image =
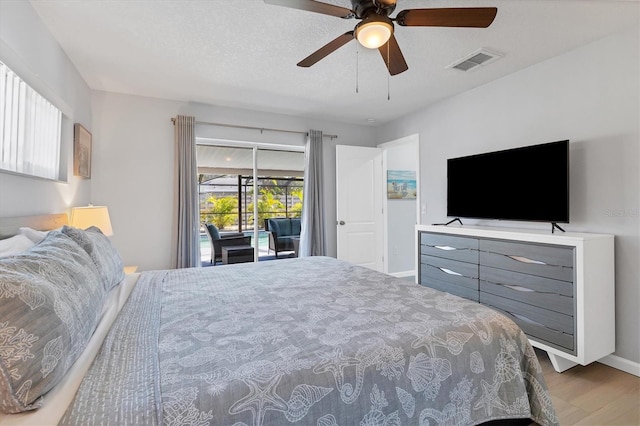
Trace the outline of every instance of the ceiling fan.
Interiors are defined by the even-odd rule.
[[[497,8],[491,7],[408,9],[400,11],[394,18],[390,17],[391,13],[396,9],[396,0],[351,0],[352,9],[342,7],[313,0],[264,0],[266,4],[283,6],[348,19],[356,18],[360,20],[353,30],[342,34],[301,61],[297,65],[301,67],[310,67],[355,38],[365,47],[379,50],[386,65],[391,75],[397,75],[407,70],[408,66],[394,35],[394,22],[401,26],[486,28],[492,23],[497,13]]]

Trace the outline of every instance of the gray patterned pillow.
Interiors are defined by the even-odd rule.
[[[84,349],[98,322],[106,294],[102,285],[95,265],[87,253],[71,239],[59,231],[51,231],[43,241],[26,252],[10,257],[0,259],[0,397],[0,411],[7,413],[16,413],[38,408],[42,403],[42,396],[57,384]]]
[[[64,226],[61,231],[68,236],[81,246],[89,255],[94,262],[98,270],[103,285],[106,291],[110,290],[124,279],[124,264],[122,259],[109,240],[98,227],[91,227],[84,230],[72,227]]]

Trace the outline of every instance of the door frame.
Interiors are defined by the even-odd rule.
[[[389,273],[389,261],[390,257],[389,242],[389,228],[388,201],[386,191],[386,179],[388,168],[388,151],[397,147],[411,144],[415,144],[417,163],[416,166],[416,188],[417,192],[416,203],[416,225],[421,222],[421,204],[420,151],[420,145],[419,134],[416,133],[411,135],[376,145],[383,150],[382,151],[383,166],[382,164],[383,182],[382,189],[383,193],[382,198],[383,207],[382,224],[383,246],[383,272]],[[414,270],[400,271],[389,274],[399,277],[405,277],[414,275],[418,275],[414,265]],[[415,259],[417,255],[416,253],[417,247],[414,240],[410,240],[414,250],[413,257]]]

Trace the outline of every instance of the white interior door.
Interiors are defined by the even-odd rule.
[[[337,145],[336,150],[337,218],[337,258],[343,260],[379,271],[383,271],[382,194],[382,150],[376,148]]]

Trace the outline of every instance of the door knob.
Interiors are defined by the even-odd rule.
[[[345,225],[345,222],[343,221],[339,221],[339,225],[342,225],[340,226]]]

